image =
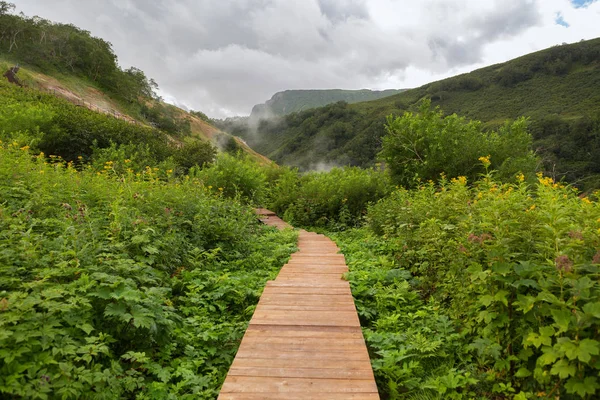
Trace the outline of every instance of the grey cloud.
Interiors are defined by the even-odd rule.
[[[369,19],[369,13],[364,0],[317,0],[321,11],[327,18],[333,22],[337,22],[344,21],[350,18]]]
[[[446,28],[446,32],[435,32],[427,41],[434,60],[439,61],[440,68],[471,64],[482,61],[482,52],[486,44],[502,39],[515,36],[529,28],[538,25],[541,21],[541,15],[534,1],[508,0],[496,0],[492,3],[492,7],[487,13],[474,13],[464,20],[456,20],[455,15],[464,14],[465,10],[453,3],[440,4],[436,2],[438,20]]]
[[[419,7],[426,11],[416,25],[401,15],[396,16],[397,27],[384,26],[372,16],[373,7],[385,7],[385,0],[177,0],[57,0],[50,2],[35,0],[16,0],[19,11],[77,25],[111,42],[123,67],[135,65],[157,80],[163,92],[191,108],[201,110],[216,118],[232,114],[248,114],[254,104],[262,103],[274,93],[285,89],[340,88],[355,89],[379,85],[391,77],[401,77],[409,66],[436,73],[480,61],[482,52],[488,43],[517,34],[540,21],[536,2],[515,0],[487,0],[485,8],[471,9],[464,4],[479,5],[475,0],[438,0],[426,2],[406,2],[406,6]]]

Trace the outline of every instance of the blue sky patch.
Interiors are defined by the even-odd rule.
[[[571,3],[577,8],[587,7],[588,6],[598,0],[571,0]]]
[[[568,28],[571,25],[565,21],[563,16],[560,12],[556,14],[555,23],[564,27]]]

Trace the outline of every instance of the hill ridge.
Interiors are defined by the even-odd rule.
[[[344,101],[350,104],[365,101],[375,100],[399,93],[407,89],[387,89],[381,90],[359,89],[354,90],[338,89],[289,89],[282,91],[276,92],[271,98],[264,103],[255,105],[252,110],[250,117],[252,119],[268,118],[274,116],[281,116],[296,112],[327,105],[339,101]]]

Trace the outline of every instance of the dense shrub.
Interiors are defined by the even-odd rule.
[[[245,157],[240,158],[227,154],[220,154],[213,165],[200,171],[197,169],[192,170],[191,174],[203,181],[208,188],[229,198],[238,198],[250,204],[260,205],[265,201],[267,193],[266,190],[266,175],[262,168],[255,162]]]
[[[505,398],[532,399],[537,397],[593,398],[600,387],[598,381],[600,346],[598,335],[600,295],[600,208],[597,197],[587,198],[540,175],[538,184],[528,185],[520,175],[516,184],[503,184],[487,177],[468,186],[465,177],[428,184],[414,190],[399,189],[369,209],[368,218],[370,228],[377,236],[363,232],[360,237],[340,236],[346,245],[342,249],[350,261],[356,256],[363,261],[350,265],[353,272],[349,276],[374,358],[373,362],[380,387],[394,398]]]
[[[214,158],[216,150],[210,143],[190,139],[182,146],[177,146],[167,134],[159,130],[107,116],[72,104],[65,100],[33,90],[25,90],[0,81],[0,137],[7,141],[17,140],[22,146],[27,145],[48,155],[61,156],[64,160],[74,162],[89,161],[94,157],[108,161],[115,161],[129,159],[133,162],[126,167],[137,172],[147,166],[155,166],[172,158],[175,162],[179,173],[185,173],[195,165],[209,164]]]
[[[390,190],[390,183],[385,173],[375,169],[362,169],[353,167],[343,168],[335,168],[329,172],[309,173],[299,177],[295,177],[291,174],[284,175],[273,188],[271,205],[273,209],[293,224],[304,226],[316,226],[333,228],[337,229],[360,224],[369,203],[384,197]]]
[[[450,177],[466,176],[471,180],[476,178],[486,170],[477,159],[485,156],[494,169],[498,170],[502,178],[508,178],[520,171],[532,177],[537,161],[531,150],[531,137],[526,131],[526,119],[520,119],[512,123],[508,122],[497,132],[482,132],[481,123],[477,121],[469,121],[456,115],[444,117],[438,109],[432,110],[430,101],[423,101],[418,114],[406,113],[401,117],[389,117],[386,126],[387,134],[384,138],[380,157],[385,161],[394,181],[406,187],[415,187],[420,181],[435,180],[443,173]]]
[[[48,163],[41,157],[32,158],[27,149],[11,143],[0,143],[0,398],[85,399],[137,398],[142,399],[215,399],[267,279],[273,279],[295,245],[294,232],[281,233],[259,225],[252,210],[205,188],[200,181],[192,178],[169,182],[159,178],[163,172],[151,168],[138,176],[134,174],[117,175],[111,163],[101,172],[89,167],[80,172],[63,162]]]

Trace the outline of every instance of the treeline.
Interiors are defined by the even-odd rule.
[[[137,102],[139,97],[154,98],[157,87],[155,80],[147,78],[143,71],[134,67],[124,70],[120,68],[111,43],[101,38],[93,37],[90,33],[71,24],[56,23],[39,17],[28,17],[22,13],[18,15],[12,14],[15,9],[15,4],[0,0],[0,53],[6,54],[16,62],[20,62],[35,66],[44,71],[56,71],[85,77],[118,99],[128,102]]]

